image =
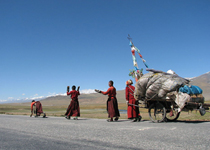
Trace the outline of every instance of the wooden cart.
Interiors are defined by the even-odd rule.
[[[170,99],[157,99],[153,98],[151,99],[147,99],[139,100],[139,104],[142,104],[137,107],[143,108],[147,108],[148,110],[149,116],[152,122],[156,122],[171,121],[176,121],[178,118],[180,114],[178,105],[176,104],[174,100]],[[210,104],[201,103],[193,102],[188,102],[184,103],[186,104],[182,111],[197,110],[199,110],[202,116],[203,115],[205,114],[205,110],[209,110]],[[143,103],[143,106],[140,106],[142,105]]]

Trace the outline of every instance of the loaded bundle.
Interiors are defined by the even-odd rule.
[[[185,87],[189,84],[189,80],[186,79],[179,76],[174,72],[170,70],[167,73],[162,71],[152,69],[148,69],[146,70],[150,72],[146,74],[144,74],[136,83],[134,96],[135,94],[135,99],[139,100],[144,99],[154,99],[156,98],[161,99],[165,99],[169,98],[174,100],[181,110],[185,105],[185,103],[192,100],[191,95],[191,93],[184,92],[183,87]],[[202,94],[201,89],[196,90],[200,92],[197,93]],[[195,86],[192,86],[195,92]]]
[[[189,83],[189,80],[183,78],[178,76],[177,74],[173,74],[167,73],[160,71],[151,69],[147,69],[147,71],[151,71],[148,73],[143,75],[137,82],[135,86],[135,93],[136,99],[145,98],[149,99],[154,98],[165,98],[167,93],[175,91],[181,87]]]

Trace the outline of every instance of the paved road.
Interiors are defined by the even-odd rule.
[[[60,117],[38,118],[24,116],[0,115],[0,149],[25,149],[30,150],[45,149],[56,150],[61,149],[63,150],[68,149],[77,150],[110,149],[126,149],[124,150],[144,149],[210,149],[210,122],[187,122],[165,123],[152,123],[149,121],[144,121],[135,123],[125,120],[120,120],[117,122],[108,122],[104,119],[91,119],[69,120]]]

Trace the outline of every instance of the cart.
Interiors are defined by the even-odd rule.
[[[173,99],[165,99],[154,98],[150,99],[144,99],[138,100],[139,104],[142,104],[139,106],[140,105],[136,105],[137,107],[142,108],[147,108],[148,110],[149,116],[152,122],[158,122],[156,123],[170,121],[175,121],[178,119],[181,112],[182,111],[199,110],[199,111],[202,116],[205,114],[206,110],[209,110],[210,104],[194,102],[187,102],[186,101],[185,106],[180,112],[180,109]]]

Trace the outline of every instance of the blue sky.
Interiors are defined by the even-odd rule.
[[[125,81],[129,79],[129,69],[133,69],[133,64],[127,35],[130,34],[136,47],[138,47],[150,68],[166,71],[170,69],[174,70],[177,74],[183,77],[195,77],[210,71],[209,66],[210,62],[209,58],[210,42],[210,0],[204,0],[200,1],[196,0],[162,0],[158,1],[154,0],[69,0],[8,0],[10,1],[0,0],[0,49],[1,53],[0,58],[0,100],[8,100],[23,99],[65,93],[67,85],[81,85],[81,90],[94,89],[99,89],[104,90],[108,88],[108,81],[113,80],[118,91],[125,88]],[[141,59],[137,57],[138,66],[146,71]]]

